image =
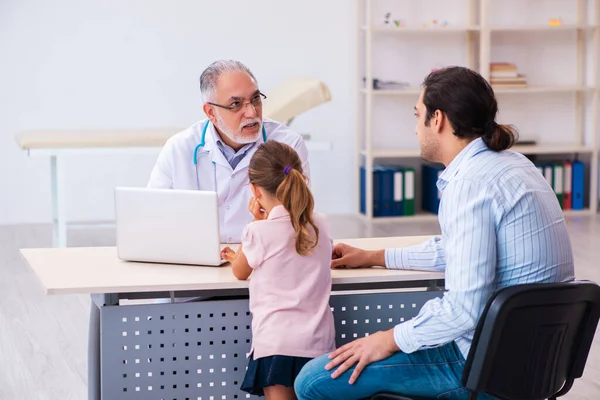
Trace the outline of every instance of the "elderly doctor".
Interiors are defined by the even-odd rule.
[[[171,137],[164,146],[152,171],[148,187],[157,188],[216,191],[218,197],[221,243],[240,243],[243,227],[253,219],[247,207],[252,194],[248,186],[248,167],[250,159],[260,144],[269,140],[274,140],[288,144],[295,149],[303,163],[303,169],[309,179],[308,152],[302,137],[279,122],[262,118],[263,100],[267,97],[259,91],[256,78],[248,68],[239,61],[222,60],[212,63],[200,76],[200,87],[204,102],[203,109],[208,118]]]

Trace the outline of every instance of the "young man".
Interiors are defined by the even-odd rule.
[[[495,123],[498,107],[492,88],[479,74],[463,67],[450,67],[433,72],[424,81],[423,90],[415,107],[416,131],[424,160],[445,164],[446,168],[436,184],[442,193],[439,214],[442,237],[412,247],[366,252],[341,243],[334,248],[332,266],[366,267],[381,264],[392,269],[416,269],[445,272],[447,294],[443,297],[428,301],[416,317],[395,327],[349,343],[332,353],[313,360],[303,368],[294,386],[300,400],[333,399],[362,399],[383,391],[431,398],[467,399],[467,391],[461,384],[461,376],[477,322],[487,301],[494,291],[512,285],[539,282],[561,282],[575,279],[572,251],[562,212],[554,192],[533,164],[521,154],[507,150],[515,140],[513,128]]]

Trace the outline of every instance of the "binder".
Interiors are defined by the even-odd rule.
[[[381,195],[381,216],[393,216],[394,191],[394,175],[395,171],[393,168],[386,166],[379,166],[380,171],[381,175],[381,189],[380,187]]]
[[[584,176],[585,168],[583,162],[579,161],[572,161],[572,210],[582,210],[584,207]]]
[[[444,169],[443,166],[430,165],[424,164],[422,167],[422,209],[431,213],[438,214],[439,208],[439,204],[441,197],[441,193],[437,187],[437,182]]]
[[[563,182],[564,176],[564,171],[563,164],[556,163],[552,165],[553,173],[552,186],[554,191],[556,195],[561,208],[563,207],[563,196],[564,186]]]
[[[359,187],[360,193],[360,212],[365,215],[366,215],[366,169],[363,165],[360,168],[360,180],[359,184],[360,188]]]
[[[400,168],[396,167],[392,167],[393,175],[393,193],[392,212],[392,216],[403,216],[403,208],[404,186],[404,171]]]
[[[380,166],[374,165],[373,170],[373,217],[381,217],[383,209],[382,204],[382,184],[381,180],[382,176],[382,169]]]
[[[415,211],[414,212],[415,178],[415,170],[409,167],[404,169],[404,185],[403,208],[403,216],[409,216],[414,215]]]
[[[373,169],[373,181],[372,185],[373,189],[373,216],[380,216],[381,211],[380,178],[381,178],[380,167],[374,164]],[[360,212],[366,215],[366,169],[363,165],[360,168]]]
[[[551,165],[543,165],[544,176],[547,182],[552,189],[553,189],[553,169]]]
[[[572,164],[569,160],[564,163],[564,170],[563,205],[563,209],[568,210],[572,208]]]
[[[536,165],[536,167],[540,172],[543,177],[544,175],[544,167],[541,165]]]
[[[438,209],[439,207],[439,203],[441,200],[442,193],[441,192],[438,188],[437,190],[437,179],[436,181],[436,185],[438,200]],[[438,181],[441,176],[445,169],[446,168],[443,168],[439,170],[437,175]]]
[[[433,179],[432,177],[433,173],[432,166],[424,164],[421,167],[421,206],[423,211],[433,212],[433,208],[432,183]]]

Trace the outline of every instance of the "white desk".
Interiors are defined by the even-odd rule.
[[[51,197],[53,228],[53,247],[67,247],[67,231],[65,191],[66,181],[65,158],[73,155],[100,156],[106,156],[126,154],[147,155],[158,155],[165,142],[176,133],[185,128],[169,128],[134,130],[53,130],[20,132],[16,136],[17,143],[21,149],[27,152],[28,156],[42,156],[50,158]],[[306,144],[309,151],[327,151],[332,148],[332,144],[327,142],[314,142],[306,139]]]
[[[249,281],[239,281],[234,277],[228,264],[220,267],[196,266],[126,262],[117,258],[116,247],[76,247],[64,249],[45,248],[35,249],[22,249],[21,252],[41,282],[46,294],[98,294],[160,292],[198,290],[246,289]],[[443,274],[417,271],[388,270],[380,267],[367,269],[337,269],[332,271],[333,285],[419,281],[435,279],[443,279]],[[414,236],[416,237],[390,238],[349,239],[342,242],[366,249],[375,249],[406,246],[423,242],[429,236]]]
[[[113,398],[126,399],[196,398],[202,392],[202,398],[219,398],[223,395],[235,393],[244,399],[233,382],[240,381],[246,361],[242,355],[249,349],[250,331],[250,317],[247,311],[247,281],[239,281],[232,276],[230,266],[208,267],[124,262],[118,259],[115,248],[21,249],[22,255],[38,277],[46,294],[91,294],[94,300],[91,309],[88,369],[89,377],[89,399]],[[416,314],[425,300],[439,296],[444,274],[418,271],[403,271],[370,268],[332,270],[333,291],[391,288],[422,288],[421,292],[332,295],[338,343],[351,340],[359,334],[388,328]],[[341,241],[366,249],[406,246],[422,242],[429,237],[354,239]],[[192,296],[216,296],[212,300],[195,302],[128,306],[119,305],[119,300],[127,298],[186,297]],[[220,375],[216,378],[206,373],[208,366]],[[217,387],[207,386],[216,379],[224,385]],[[223,359],[213,360],[212,355],[220,353]]]

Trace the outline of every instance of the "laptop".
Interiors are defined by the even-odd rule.
[[[217,194],[210,191],[182,190],[118,187],[115,190],[115,205],[116,231],[118,258],[128,261],[215,266],[219,266],[227,263],[219,256],[221,251]]]

